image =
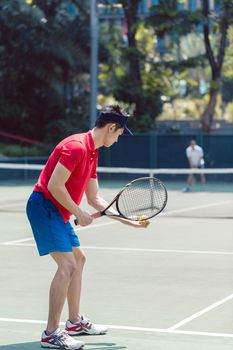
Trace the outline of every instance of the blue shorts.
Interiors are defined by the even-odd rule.
[[[28,200],[26,210],[29,221],[32,229],[40,256],[48,254],[52,252],[72,252],[72,247],[80,246],[79,240],[70,222],[65,223],[61,215],[54,204],[49,200],[44,197],[43,193],[39,192],[33,192],[30,196]]]

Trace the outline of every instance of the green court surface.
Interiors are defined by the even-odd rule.
[[[81,336],[87,350],[137,350],[233,350],[233,276],[232,272],[233,260],[233,195],[229,192],[201,192],[185,193],[169,190],[169,199],[165,212],[152,220],[148,229],[134,229],[107,218],[96,219],[89,227],[76,229],[87,256],[83,282],[82,301],[82,312],[94,322],[109,325],[109,333],[103,336]],[[0,350],[33,350],[40,349],[40,336],[46,324],[49,286],[56,269],[55,264],[49,256],[39,258],[25,213],[26,200],[33,186],[10,186],[2,185],[0,189],[1,193],[0,206],[1,229],[0,240],[1,264],[0,299]],[[103,186],[102,191],[103,197],[110,201],[118,190]],[[62,328],[67,315],[67,305],[62,314]],[[85,200],[81,207],[88,208]]]

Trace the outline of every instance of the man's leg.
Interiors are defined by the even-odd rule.
[[[189,174],[187,181],[188,186],[190,186],[191,187],[193,183],[194,179],[194,178],[193,174]]]
[[[72,278],[75,274],[76,269],[77,267],[75,258],[73,253],[54,252],[50,254],[57,264],[58,268],[56,273],[51,284],[50,290],[49,301],[49,309],[48,322],[46,332],[51,333],[59,327],[60,320],[61,314],[67,295],[68,291]]]
[[[76,322],[80,317],[80,299],[81,295],[82,279],[82,275],[83,269],[86,259],[85,254],[81,248],[79,247],[73,247],[73,253],[75,258],[76,264],[76,269],[72,277],[72,279],[69,286],[67,294],[67,298],[69,311],[69,320],[72,322]]]
[[[183,192],[190,192],[191,188],[194,178],[193,174],[189,174],[187,180],[187,185],[184,189]]]
[[[66,329],[69,335],[76,335],[85,334],[94,335],[105,334],[108,330],[106,326],[94,324],[88,319],[80,315],[80,301],[82,281],[82,273],[86,258],[84,253],[80,247],[74,247],[73,251],[76,262],[77,267],[75,273],[74,273],[68,290],[67,297],[68,304],[69,310],[69,319],[66,324]]]
[[[201,182],[203,185],[207,182],[206,181],[204,173],[201,173],[200,176]]]

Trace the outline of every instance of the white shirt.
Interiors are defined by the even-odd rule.
[[[203,159],[200,163],[200,159],[202,159],[204,155],[203,150],[200,146],[196,145],[195,144],[194,149],[190,146],[186,148],[186,156],[190,159],[192,166],[198,166],[205,163]]]

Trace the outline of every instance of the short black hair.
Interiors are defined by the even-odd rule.
[[[118,105],[117,104],[113,105],[109,105],[105,107],[101,110],[101,114],[108,113],[110,113],[121,116],[129,116],[127,112],[122,108]],[[99,117],[98,117],[96,121],[95,126],[99,128],[103,128],[106,125],[110,123],[110,122]],[[122,128],[122,125],[115,123],[116,125],[116,130]]]

